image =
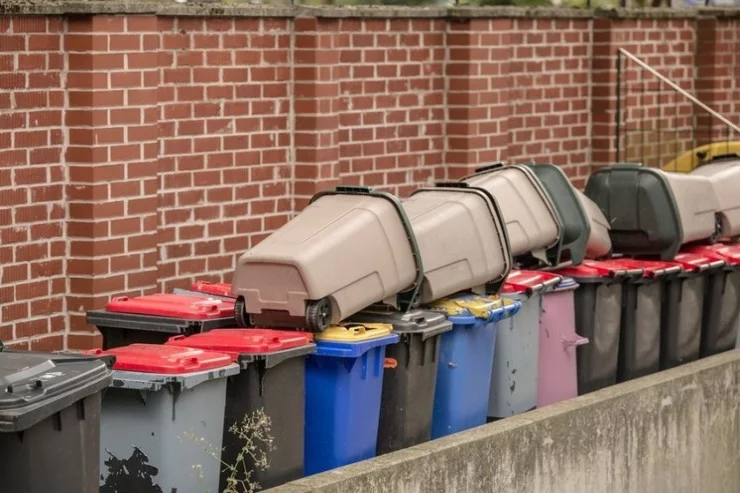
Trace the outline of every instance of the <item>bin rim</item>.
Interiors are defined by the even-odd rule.
[[[639,279],[647,279],[654,280],[675,277],[683,273],[683,267],[678,263],[669,261],[649,260],[621,257],[610,260],[618,264],[623,264],[629,268],[637,268],[642,270],[642,274]]]
[[[309,205],[322,197],[334,195],[364,195],[383,199],[390,202],[398,214],[410,245],[416,269],[416,279],[412,285],[397,294],[397,300],[406,312],[413,307],[421,290],[424,279],[424,271],[422,259],[417,241],[410,221],[399,199],[395,196],[387,192],[377,191],[370,187],[350,186],[338,186],[333,189],[322,191],[313,195],[309,201]]]
[[[203,319],[197,320],[148,315],[122,313],[118,312],[110,312],[106,310],[98,310],[86,312],[86,322],[101,329],[106,328],[129,330],[136,330],[172,334],[184,334],[189,335],[196,332],[234,325],[234,315],[212,319]]]
[[[398,343],[400,339],[399,335],[391,333],[385,336],[358,342],[330,341],[316,341],[316,352],[309,357],[359,358],[371,350],[376,348]]]
[[[502,256],[506,264],[503,272],[498,278],[490,280],[486,284],[486,293],[497,293],[507,277],[513,266],[513,259],[511,255],[511,251],[509,239],[506,233],[506,223],[497,200],[491,193],[480,187],[476,187],[464,182],[453,182],[441,181],[435,183],[435,187],[423,187],[411,192],[410,197],[422,192],[459,192],[473,194],[477,195],[483,198],[491,215],[494,224],[494,228],[498,233],[498,238],[502,251]]]
[[[719,259],[707,254],[688,252],[683,251],[678,253],[672,262],[682,265],[681,266],[685,275],[703,273],[712,270],[723,268],[727,263],[724,259]]]
[[[211,369],[180,374],[149,373],[124,370],[113,370],[111,388],[156,392],[166,388],[173,388],[177,391],[191,389],[205,382],[236,375],[242,370],[237,363],[229,363],[228,365]]]
[[[18,384],[19,389],[38,393],[34,396],[19,396],[13,400],[5,398],[8,402],[4,403],[0,400],[0,433],[23,431],[79,401],[97,393],[108,387],[112,380],[112,372],[109,366],[110,362],[99,358],[74,355],[6,350],[0,353],[0,358],[12,357],[21,358],[38,358],[40,363],[20,369],[13,379],[4,379],[2,386],[6,395]],[[86,372],[80,373],[74,381],[65,386],[50,387],[46,382],[66,375],[60,370],[66,365],[79,364],[81,363],[91,363],[91,368]],[[49,379],[46,375],[54,377]]]
[[[504,283],[500,294],[513,295],[520,295],[530,297],[540,293],[552,291],[562,281],[562,277],[556,273],[547,271],[529,270],[516,270],[512,271]],[[528,282],[537,278],[542,278],[540,282],[534,283]],[[520,276],[530,276],[519,280],[511,278],[517,278]]]

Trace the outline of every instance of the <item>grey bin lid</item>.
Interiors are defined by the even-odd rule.
[[[111,381],[111,373],[106,360],[93,357],[50,353],[6,351],[0,352],[0,418],[0,432],[13,432],[25,430],[82,399],[103,390]]]
[[[429,338],[452,330],[453,324],[447,320],[445,313],[417,309],[406,312],[393,311],[380,309],[376,310],[371,308],[357,313],[347,321],[361,323],[385,323],[393,325],[393,332],[402,336],[407,335],[421,335],[424,340]]]
[[[149,373],[117,370],[113,372],[113,379],[111,387],[154,392],[175,386],[177,390],[182,390],[191,389],[202,383],[220,378],[224,378],[238,374],[240,371],[240,365],[233,363],[226,366],[207,370],[180,374]]]

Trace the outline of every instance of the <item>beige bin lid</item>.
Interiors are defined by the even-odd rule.
[[[335,324],[370,305],[385,300],[393,303],[397,294],[421,283],[422,269],[412,230],[399,201],[392,195],[363,188],[339,187],[334,191],[318,193],[302,212],[259,244],[242,255],[238,261],[232,284],[232,293],[244,299],[244,308],[247,314],[260,314],[266,311],[286,312],[292,317],[306,318],[308,329],[319,330],[329,324]],[[308,312],[319,304],[330,312],[318,327],[309,323]]]
[[[586,251],[586,258],[593,259],[598,259],[607,257],[611,254],[612,248],[611,240],[609,234],[610,227],[608,222],[604,215],[597,205],[583,193],[579,190],[575,190],[577,196],[585,212],[589,219],[590,227],[590,231]]]
[[[537,259],[547,264],[546,250],[557,245],[561,232],[560,222],[553,204],[537,178],[527,167],[519,165],[504,166],[499,163],[479,170],[474,174],[460,180],[472,186],[484,189],[492,195],[498,203],[505,221],[512,255],[514,257],[531,253]]]
[[[724,238],[731,238],[740,235],[740,159],[707,163],[691,171],[690,176],[705,176],[711,181],[718,203],[718,210],[720,217],[720,235]]]
[[[683,233],[683,244],[706,239],[714,236],[716,232],[715,214],[719,209],[719,204],[711,181],[706,177],[694,174],[690,175],[655,170],[659,173],[663,174],[671,190],[678,209]]]
[[[495,200],[486,192],[463,183],[440,184],[435,188],[424,188],[416,191],[402,204],[413,227],[424,267],[424,279],[419,302],[428,303],[461,291],[472,290],[481,295],[486,294],[486,284],[491,283],[501,285],[511,268],[511,259],[504,222]]]

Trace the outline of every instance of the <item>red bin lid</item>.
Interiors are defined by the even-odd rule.
[[[653,278],[660,277],[671,274],[676,274],[682,271],[681,265],[674,262],[669,262],[649,260],[643,260],[628,258],[619,258],[617,259],[610,259],[609,262],[617,265],[621,265],[628,269],[642,269],[644,278]]]
[[[253,328],[247,329],[217,329],[202,333],[195,334],[188,337],[182,336],[174,336],[167,341],[166,345],[191,347],[200,349],[216,351],[229,354],[234,361],[238,360],[239,355],[248,354],[263,354],[286,350],[313,343],[314,337],[311,333],[295,331],[286,331],[269,329]]]
[[[723,266],[725,263],[725,259],[718,259],[715,255],[687,252],[681,252],[674,257],[674,261],[682,266],[683,270],[687,272],[702,272],[710,268],[715,268]]]
[[[575,279],[594,278],[609,278],[614,279],[622,277],[628,274],[641,275],[643,271],[633,268],[628,268],[624,265],[615,264],[611,261],[601,261],[588,259],[583,261],[580,265],[566,267],[556,270],[555,272]]]
[[[184,374],[224,367],[232,364],[232,358],[227,354],[194,348],[138,343],[105,351],[97,350],[87,353],[98,355],[111,355],[115,356],[114,370],[161,374]]]
[[[106,306],[106,310],[112,312],[147,315],[174,318],[194,319],[198,320],[220,318],[233,316],[234,310],[234,303],[228,301],[209,299],[205,299],[201,297],[175,294],[155,294],[131,298],[127,297],[115,297]]]
[[[698,245],[687,247],[682,249],[682,253],[697,253],[707,255],[717,259],[726,261],[727,265],[734,266],[740,265],[740,244],[715,244],[713,245]]]
[[[526,294],[530,295],[546,288],[552,288],[558,284],[561,280],[561,276],[549,272],[525,270],[515,270],[510,272],[501,289],[501,293],[522,294]]]
[[[193,291],[225,297],[232,298],[236,298],[236,295],[233,294],[231,290],[232,286],[230,283],[211,283],[207,281],[197,281],[189,288]]]

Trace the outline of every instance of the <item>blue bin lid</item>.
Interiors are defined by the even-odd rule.
[[[346,358],[358,358],[372,349],[382,346],[390,345],[399,342],[400,337],[396,334],[389,334],[389,335],[377,338],[355,342],[337,341],[328,341],[316,340],[316,356],[324,356]]]

